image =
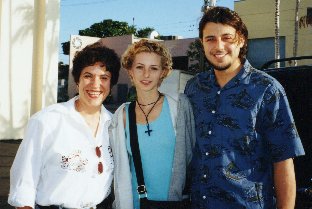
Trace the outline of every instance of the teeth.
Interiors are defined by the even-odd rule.
[[[97,96],[101,94],[101,92],[87,91],[88,94],[92,96]]]
[[[224,54],[216,54],[215,56],[218,58],[220,58],[224,57]]]

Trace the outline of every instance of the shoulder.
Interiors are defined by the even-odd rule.
[[[126,102],[126,103],[121,104],[115,112],[112,117],[112,124],[111,122],[112,127],[113,127],[117,126],[118,122],[119,122],[123,121],[126,108],[126,106],[130,104],[130,102]]]
[[[30,117],[27,124],[28,129],[35,129],[48,130],[52,130],[59,125],[60,122],[65,115],[69,112],[67,108],[62,104],[53,104],[39,111]]]
[[[130,102],[126,102],[122,104],[117,108],[117,109],[113,115],[115,116],[119,116],[117,115],[122,114],[126,106],[130,104]]]
[[[45,119],[46,119],[50,117],[55,116],[53,117],[63,114],[67,114],[68,110],[68,108],[62,103],[58,103],[60,104],[54,104],[44,108],[33,115],[30,119],[36,120]]]
[[[195,85],[198,81],[199,78],[202,73],[199,73],[197,74],[188,80],[186,84],[186,88],[185,89],[191,88],[190,87]]]
[[[212,70],[208,70],[210,71],[201,72],[197,74],[193,77],[187,81],[184,92],[185,93],[188,95],[189,95],[196,92],[198,89],[210,87],[213,77],[213,75]]]
[[[278,80],[267,73],[256,69],[254,69],[251,73],[251,82],[257,84],[257,85],[261,85],[265,87],[267,93],[271,93],[278,92],[284,95],[286,94],[284,89],[283,87]]]

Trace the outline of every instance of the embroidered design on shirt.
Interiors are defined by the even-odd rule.
[[[69,170],[72,170],[78,172],[85,172],[85,166],[87,165],[88,161],[87,159],[83,159],[81,155],[81,150],[75,150],[73,153],[67,156],[62,155],[61,168]]]

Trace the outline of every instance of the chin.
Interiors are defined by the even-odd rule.
[[[228,66],[213,66],[215,70],[220,71],[227,71],[225,70],[229,69],[230,65],[226,65]]]
[[[217,63],[209,62],[213,67],[214,69],[220,71],[224,71],[230,68],[231,67],[231,63],[227,63],[223,64],[221,63]]]

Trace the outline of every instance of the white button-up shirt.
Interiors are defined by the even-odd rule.
[[[74,103],[76,97],[67,102],[53,105],[35,114],[29,121],[24,138],[19,148],[11,169],[10,178],[10,192],[8,202],[13,206],[19,207],[24,206],[30,206],[34,208],[35,203],[42,205],[59,205],[70,208],[82,208],[95,206],[101,202],[110,192],[110,188],[113,176],[113,158],[108,136],[108,128],[111,118],[111,113],[102,106],[98,131],[96,137],[94,137],[91,130],[81,115],[75,110]],[[101,161],[103,165],[103,173],[98,174],[98,164]],[[97,146],[101,146],[101,158],[98,157],[95,150]]]

